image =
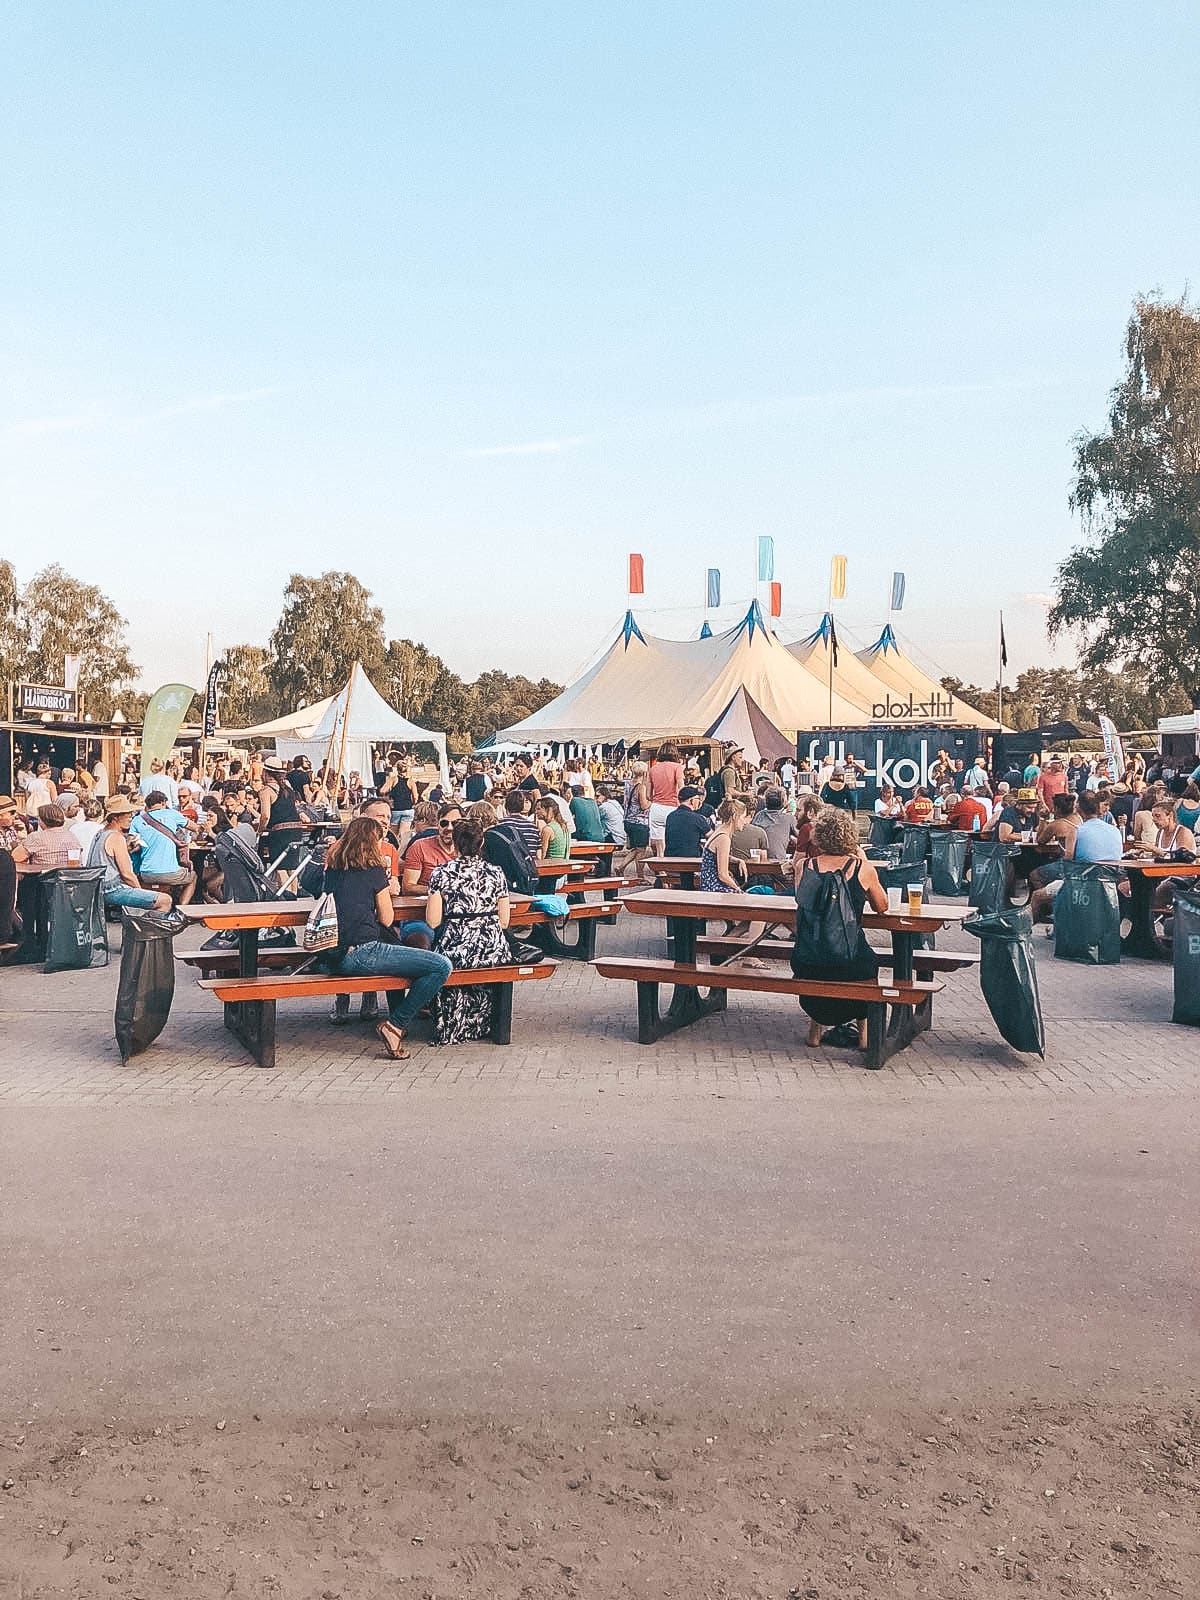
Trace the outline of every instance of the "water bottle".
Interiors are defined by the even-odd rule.
[[[972,823],[972,834],[978,834],[981,830],[981,825],[978,813],[977,812],[973,814]]]

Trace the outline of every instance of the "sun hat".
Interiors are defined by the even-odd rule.
[[[15,809],[16,803],[12,797],[6,794],[0,794],[0,810],[11,809]]]
[[[105,803],[105,818],[136,814],[136,808],[127,797],[120,795],[115,795],[108,798]]]
[[[1017,791],[1016,800],[1018,804],[1025,803],[1036,803],[1038,800],[1038,795],[1036,790],[1031,788],[1022,788]]]

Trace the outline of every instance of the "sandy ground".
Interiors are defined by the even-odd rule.
[[[802,1101],[471,1095],[371,1106],[7,1107],[0,1122],[0,1215],[5,1279],[0,1311],[0,1597],[148,1600],[515,1597],[930,1597],[1193,1597],[1200,1592],[1197,1477],[1196,1109],[1180,1095],[1021,1100],[974,1094],[860,1105],[834,1089]]]

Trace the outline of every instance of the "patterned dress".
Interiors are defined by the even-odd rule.
[[[502,870],[478,857],[460,857],[433,870],[428,888],[442,895],[443,915],[435,946],[458,971],[512,964],[514,958],[496,913],[497,900],[510,893]],[[487,1038],[492,1027],[494,994],[488,986],[465,986],[442,990],[434,1002],[434,1042],[439,1044],[467,1042]]]

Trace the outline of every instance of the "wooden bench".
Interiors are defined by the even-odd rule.
[[[865,1004],[867,1024],[866,1066],[875,1071],[911,1039],[911,1029],[888,1027],[888,1006],[893,1006],[893,1015],[926,1007],[943,985],[937,982],[916,980],[896,983],[811,981],[763,971],[640,958],[602,959],[592,964],[602,977],[635,982],[637,989],[639,1043],[649,1044],[712,1013],[726,1010],[728,990],[853,1001]],[[666,1016],[660,1015],[659,990],[663,983],[674,985],[674,994]],[[701,989],[709,990],[707,997],[700,996]]]
[[[721,959],[735,959],[743,952],[750,956],[776,960],[790,960],[793,946],[790,940],[762,940],[751,949],[749,941],[714,937],[697,937],[696,944],[697,953]],[[977,951],[954,952],[936,951],[917,948],[912,955],[914,970],[918,973],[952,973],[965,968],[978,966],[981,960],[981,953]],[[875,950],[880,966],[890,968],[893,960],[891,951]]]
[[[201,981],[199,986],[214,993],[224,1006],[225,1025],[239,1038],[262,1068],[275,1067],[276,1002],[280,1000],[408,989],[411,983],[407,978],[378,975],[326,977],[308,973],[266,973],[253,978],[221,977]],[[492,1041],[505,1046],[511,1039],[513,985],[519,982],[547,979],[558,969],[552,960],[535,964],[455,971],[446,979],[446,987],[487,986],[496,988]]]

